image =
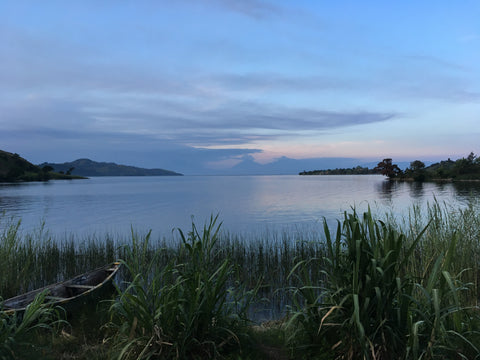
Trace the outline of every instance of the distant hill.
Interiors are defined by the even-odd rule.
[[[56,163],[44,163],[39,166],[51,166],[56,171],[65,173],[69,172],[82,176],[182,176],[182,174],[167,170],[161,169],[146,169],[132,166],[120,165],[115,163],[99,162],[93,161],[89,159],[79,159],[74,161],[60,164]]]
[[[53,172],[53,168],[46,166],[37,166],[31,163],[17,154],[0,150],[0,182],[34,181],[46,181],[52,179],[67,179],[82,178],[79,176],[74,176],[63,174]]]

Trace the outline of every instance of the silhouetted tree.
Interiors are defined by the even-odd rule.
[[[392,159],[391,158],[387,158],[380,161],[374,169],[375,170],[381,173],[381,174],[390,178],[394,178],[396,177],[402,173],[401,169],[395,164],[392,163]]]
[[[41,168],[41,171],[38,176],[39,176],[39,180],[47,181],[51,178],[51,174],[48,174],[54,170],[52,166],[46,165]]]
[[[425,173],[425,163],[419,160],[416,160],[410,163],[409,173],[410,171],[410,176],[412,176],[415,181],[425,181],[426,176]]]
[[[477,157],[472,151],[467,158],[467,160],[469,164],[473,164],[475,160]]]
[[[425,163],[419,160],[416,160],[410,163],[410,169],[415,172],[421,170],[425,168]]]

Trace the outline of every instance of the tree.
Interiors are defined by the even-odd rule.
[[[455,170],[459,175],[470,174],[478,173],[480,170],[480,166],[479,168],[480,163],[477,156],[472,152],[471,152],[468,156],[467,158],[463,158],[456,160],[454,166]]]
[[[419,160],[416,160],[410,163],[410,171],[411,175],[415,181],[425,181],[425,176],[426,178],[425,171],[425,163]]]
[[[46,165],[41,168],[41,172],[39,174],[39,180],[47,181],[51,178],[51,174],[48,174],[54,170],[52,166]]]
[[[410,163],[410,169],[414,172],[421,170],[425,168],[425,163],[419,160],[416,160]]]
[[[375,170],[379,172],[383,175],[389,177],[390,179],[396,177],[402,173],[401,169],[395,164],[392,163],[392,159],[391,158],[387,158],[380,161],[374,169]]]
[[[469,164],[473,164],[475,160],[477,157],[472,151],[467,158],[467,160]]]

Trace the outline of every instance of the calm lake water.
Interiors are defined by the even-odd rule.
[[[390,183],[381,176],[195,176],[173,177],[97,177],[86,180],[54,181],[42,183],[0,184],[0,211],[4,211],[7,218],[22,218],[22,229],[29,231],[37,229],[43,221],[50,232],[56,235],[129,234],[131,227],[142,232],[152,229],[154,235],[168,236],[176,226],[188,231],[193,215],[196,223],[201,225],[213,214],[219,214],[224,230],[244,234],[252,232],[318,227],[324,216],[329,222],[341,218],[343,211],[355,206],[360,210],[366,209],[369,203],[377,214],[392,210],[396,214],[403,214],[414,204],[424,205],[434,199],[458,205],[466,204],[469,198],[480,196],[480,183],[436,184]]]

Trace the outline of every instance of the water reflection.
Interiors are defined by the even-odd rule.
[[[463,202],[467,202],[471,200],[472,198],[477,199],[480,197],[480,182],[476,182],[472,181],[473,182],[456,182],[451,184],[451,185],[455,191],[457,197],[459,197]]]
[[[422,199],[424,196],[424,183],[420,182],[411,182],[407,183],[410,191],[410,196],[413,198],[418,199]]]
[[[389,201],[391,202],[395,193],[397,193],[398,190],[400,186],[400,182],[396,181],[384,180],[386,181],[379,182],[376,187],[376,191],[378,192],[380,199]]]
[[[4,196],[0,194],[0,211],[11,211],[9,210],[15,211],[23,209],[31,204],[32,201],[27,198],[21,198],[13,196]]]
[[[369,205],[382,214],[392,209],[400,213],[415,203],[425,204],[434,200],[465,204],[471,199],[480,197],[480,182],[460,183],[413,183],[390,181],[381,176],[371,175],[346,176],[229,176],[143,177],[93,178],[86,180],[40,183],[0,184],[0,213],[7,210],[7,216],[17,216],[22,219],[23,228],[35,228],[43,218],[49,230],[58,233],[111,233],[128,234],[132,226],[141,230],[150,229],[169,235],[174,227],[185,229],[190,226],[191,216],[195,216],[196,222],[201,223],[212,214],[219,214],[226,230],[234,232],[255,232],[299,227],[316,229],[324,217],[333,223],[354,205],[361,212]]]

